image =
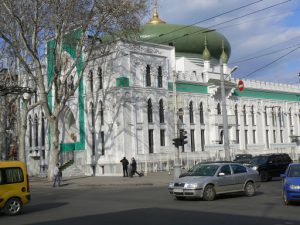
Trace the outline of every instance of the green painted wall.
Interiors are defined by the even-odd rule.
[[[177,82],[176,85],[176,91],[183,92],[200,93],[208,94],[208,86],[198,84],[182,83]],[[174,83],[170,82],[168,84],[168,89],[169,91],[173,91],[173,84]]]
[[[129,78],[125,77],[118,77],[116,80],[116,87],[129,87]]]
[[[300,94],[284,92],[272,91],[261,90],[255,89],[245,89],[244,91],[240,92],[239,90],[235,90],[234,92],[234,96],[243,97],[258,98],[265,99],[282,100],[291,101],[295,101],[300,102]]]
[[[62,143],[60,146],[60,150],[62,151],[85,150],[85,129],[84,106],[84,96],[83,98],[84,91],[83,80],[81,80],[79,84],[78,91],[78,96],[79,118],[79,141],[74,143]],[[76,48],[77,42],[80,38],[82,32],[81,30],[77,30],[70,33],[64,37],[63,42],[63,50],[70,54],[70,55],[74,60],[76,57]],[[53,55],[53,50],[55,46],[55,40],[52,40],[47,43],[47,56],[48,68],[47,66],[48,84],[49,84],[52,78],[54,70]],[[76,66],[77,73],[80,74],[82,70],[83,64],[83,59],[81,54],[77,63]],[[53,106],[52,97],[52,92],[50,92],[48,96],[48,103],[52,111],[52,104]],[[49,134],[49,146],[51,143],[51,137]],[[47,133],[50,134],[50,132]]]

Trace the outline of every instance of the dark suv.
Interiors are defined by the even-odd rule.
[[[253,169],[258,171],[260,175],[262,181],[268,181],[272,179],[272,177],[278,177],[285,172],[285,171],[287,167],[292,161],[289,155],[284,153],[279,153],[281,154],[268,154],[260,155],[253,157],[250,163],[250,167]]]
[[[252,157],[252,155],[250,154],[237,154],[235,157],[236,158],[232,161],[239,163],[248,165],[246,164],[250,164]]]

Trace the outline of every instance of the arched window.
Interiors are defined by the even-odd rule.
[[[235,119],[236,125],[237,127],[239,122],[238,117],[238,106],[236,103],[234,112],[235,114]]]
[[[41,122],[41,133],[42,141],[41,139],[42,143],[42,146],[45,146],[46,141],[45,138],[45,118],[44,113],[42,113]]]
[[[35,130],[34,128],[35,132],[35,146],[38,146],[38,118],[37,114],[35,114],[34,121],[34,126]]]
[[[293,109],[289,108],[289,118],[290,126],[294,125],[293,124],[292,117],[292,110]]]
[[[244,125],[247,125],[247,118],[246,105],[244,105],[243,108],[244,121]]]
[[[35,94],[35,103],[39,102],[38,101],[38,95],[36,90],[34,96]]]
[[[200,102],[200,124],[204,124],[204,115],[203,108],[203,104],[204,103]]]
[[[147,103],[147,109],[148,119],[148,123],[153,123],[153,113],[152,102],[150,98]]]
[[[104,125],[104,111],[103,102],[102,101],[98,102],[101,103],[99,105],[100,109],[99,114],[100,112],[100,124],[103,125]]]
[[[193,104],[192,100],[189,104],[189,109],[190,123],[194,123],[194,117],[193,108]]]
[[[98,69],[98,74],[99,84],[99,88],[100,90],[103,89],[103,78],[102,69],[100,66]]]
[[[159,102],[159,117],[160,123],[164,123],[164,108],[163,101],[162,98]]]
[[[219,102],[217,105],[217,114],[220,115],[221,115],[221,107]]]
[[[252,121],[252,125],[255,125],[255,118],[254,111],[254,107],[252,104],[251,109],[251,115]]]
[[[268,126],[268,118],[267,111],[267,107],[266,105],[264,111],[265,121],[265,125]]]
[[[150,69],[150,65],[147,65],[146,70],[146,86],[149,87],[151,86],[151,80]]]
[[[163,83],[162,72],[162,68],[160,65],[158,68],[158,87],[161,88],[163,87]]]
[[[89,72],[89,80],[91,93],[93,93],[93,72],[91,69]]]
[[[282,123],[282,115],[281,108],[279,108],[278,111],[279,125],[281,128],[283,124]]]
[[[275,126],[276,124],[276,116],[274,107],[272,107],[272,125]]]
[[[30,115],[29,117],[29,138],[28,143],[29,141],[29,147],[32,147],[32,119]]]

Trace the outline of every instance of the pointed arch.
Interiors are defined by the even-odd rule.
[[[162,88],[163,86],[163,81],[162,72],[162,68],[160,65],[158,68],[158,79],[157,77],[158,81],[158,88]]]
[[[101,67],[99,65],[98,69],[98,73],[99,85],[99,90],[103,89],[103,72]]]
[[[193,105],[193,101],[190,101],[189,106],[189,111],[190,123],[194,123],[194,118]]]
[[[217,105],[217,114],[220,115],[221,115],[221,106],[219,102]]]
[[[147,65],[146,68],[146,87],[150,87],[151,85],[151,78],[150,69],[150,65]]]
[[[38,128],[38,118],[37,114],[35,114],[34,119],[34,125],[35,139],[35,146],[37,147],[39,143],[38,139],[39,137],[38,133],[39,135]]]
[[[148,123],[153,123],[153,110],[152,101],[150,97],[147,102],[147,111],[148,119]]]
[[[165,122],[164,115],[164,106],[163,99],[160,99],[159,104],[159,117],[160,123],[164,123]]]
[[[203,102],[200,102],[199,111],[200,109],[200,124],[204,124],[204,115]]]

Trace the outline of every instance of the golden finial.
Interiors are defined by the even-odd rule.
[[[220,57],[222,60],[222,62],[226,64],[228,61],[228,57],[224,49],[224,40],[222,40],[222,53]]]
[[[207,38],[205,34],[205,47],[202,54],[203,59],[207,61],[210,60],[211,56],[209,51],[207,47]]]
[[[149,24],[153,24],[166,23],[166,22],[160,19],[157,11],[157,0],[154,0],[154,6],[153,15],[151,19],[148,23]]]

